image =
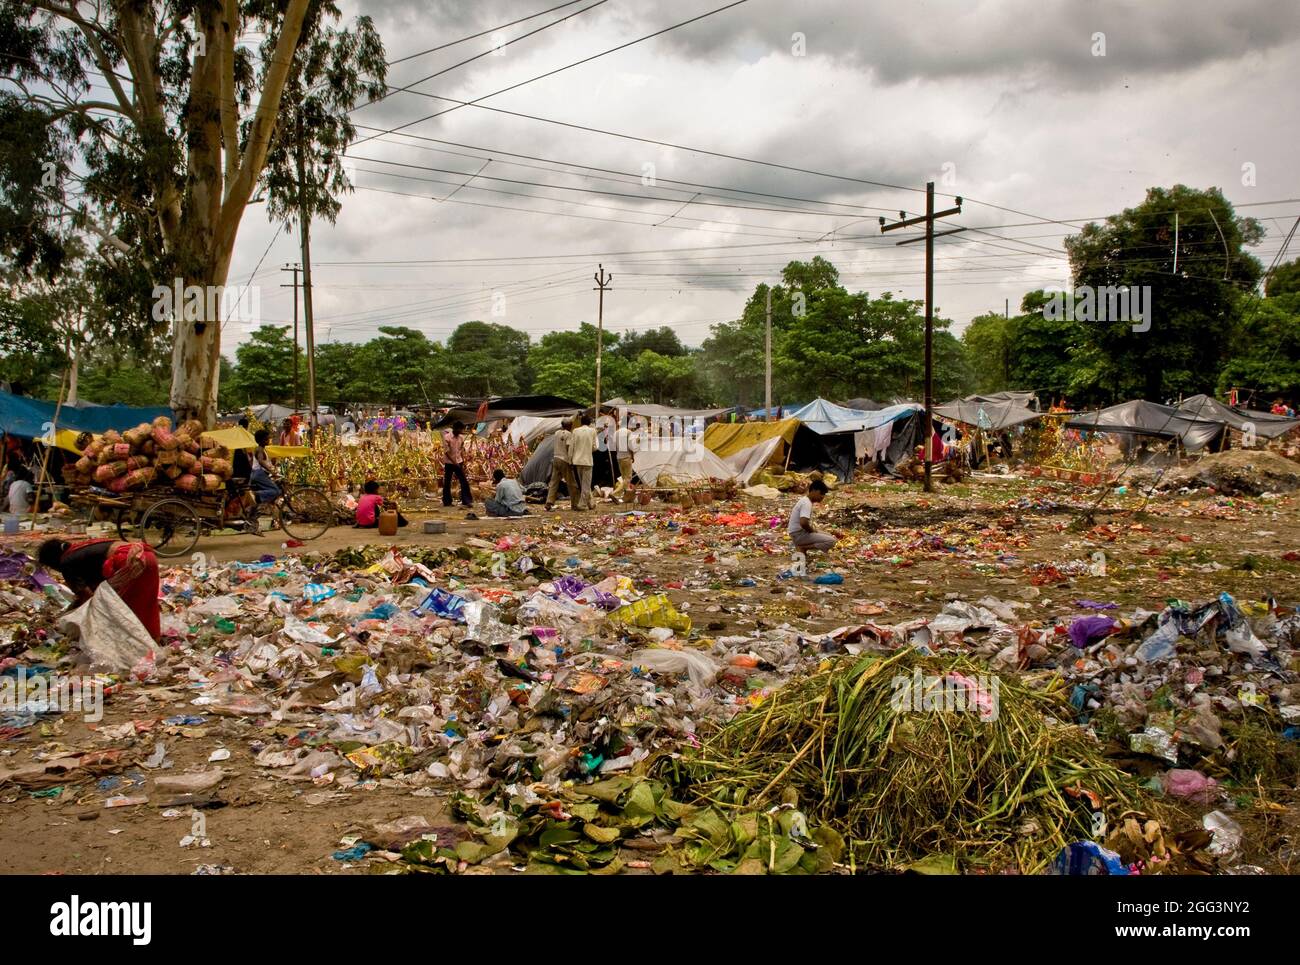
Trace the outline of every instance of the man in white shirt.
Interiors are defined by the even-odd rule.
[[[579,495],[576,509],[591,510],[591,488],[593,461],[593,456],[596,446],[596,432],[592,425],[592,418],[585,414],[581,418],[581,426],[572,433],[571,456],[571,463],[578,482]]]
[[[560,428],[553,434],[552,453],[552,466],[547,498],[545,506],[548,511],[552,510],[557,499],[559,485],[563,482],[568,490],[572,509],[578,509],[578,493],[575,483],[571,463],[572,434],[568,422],[562,422]]]
[[[788,533],[795,548],[804,551],[828,551],[838,542],[833,535],[815,530],[812,524],[812,507],[823,500],[828,490],[824,482],[815,478],[809,485],[807,494],[795,503],[788,522]]]
[[[22,515],[30,512],[32,508],[33,478],[31,472],[24,467],[20,466],[14,469],[14,480],[10,485],[7,495],[9,513],[15,515]]]
[[[614,496],[617,501],[624,502],[624,494],[631,487],[633,472],[633,456],[631,434],[626,425],[626,410],[617,430],[613,434],[613,443],[612,448],[617,461],[619,477],[615,489]]]

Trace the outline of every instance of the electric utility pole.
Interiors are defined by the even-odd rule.
[[[293,353],[293,397],[295,410],[300,407],[299,383],[299,351],[298,274],[301,269],[297,263],[285,266],[280,270],[293,272],[293,282],[289,285],[283,285],[279,287],[291,287],[293,291],[294,348]]]
[[[296,113],[297,160],[299,214],[301,241],[303,284],[303,305],[306,341],[309,417],[310,434],[314,440],[318,421],[316,399],[316,388],[314,358],[314,338],[310,254],[310,221],[309,206],[305,190],[306,176],[305,146],[303,138],[301,103]]]
[[[596,353],[595,401],[596,419],[600,418],[603,328],[603,295],[607,290],[611,290],[609,286],[612,281],[613,275],[604,273],[603,264],[598,266],[598,272],[593,276],[596,283],[595,290],[599,291],[598,300],[598,327]]]
[[[772,408],[772,348],[771,335],[772,313],[772,295],[771,288],[769,284],[766,295],[765,350],[765,421],[772,421],[773,417]]]
[[[932,339],[933,329],[933,238],[964,231],[961,227],[938,233],[934,231],[935,219],[961,213],[961,197],[956,197],[956,206],[939,212],[934,211],[934,181],[929,181],[926,186],[926,215],[907,218],[905,212],[900,211],[900,221],[887,225],[884,216],[879,219],[882,233],[889,231],[924,223],[926,252],[924,367],[924,492],[933,492],[932,473],[932,445],[933,425],[932,421],[933,393]],[[918,237],[900,241],[897,245],[904,245],[923,239]]]

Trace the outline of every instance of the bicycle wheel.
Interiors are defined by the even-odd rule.
[[[136,531],[137,537],[149,545],[158,556],[171,557],[184,555],[190,552],[197,543],[202,531],[202,523],[195,509],[185,501],[178,499],[164,499],[151,505],[144,514]]]
[[[334,521],[334,507],[327,494],[323,490],[307,487],[284,492],[279,511],[280,525],[285,534],[294,539],[303,541],[316,539],[325,533]]]

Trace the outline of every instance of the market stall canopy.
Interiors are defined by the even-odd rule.
[[[1041,414],[1013,402],[974,401],[970,399],[964,399],[938,406],[933,409],[934,414],[951,421],[995,431],[1014,427],[1040,418]]]
[[[1187,417],[1201,420],[1221,422],[1240,432],[1253,432],[1256,436],[1264,438],[1277,438],[1300,426],[1300,419],[1292,419],[1266,412],[1237,409],[1203,394],[1190,397],[1178,405],[1178,411]]]
[[[256,448],[257,444],[252,434],[241,425],[227,428],[212,430],[203,433],[201,438],[209,441],[216,445],[225,447],[232,450]]]
[[[134,407],[119,405],[97,405],[92,403],[80,402],[74,405],[64,405],[59,410],[57,428],[72,430],[76,432],[87,431],[98,434],[111,429],[123,431],[162,416],[172,417],[172,411],[166,407]],[[55,423],[56,404],[0,391],[0,430],[14,436],[33,439],[48,435],[48,424]]]
[[[455,400],[450,408],[437,424],[437,428],[448,426],[458,420],[467,425],[526,416],[543,418],[571,416],[584,411],[587,407],[573,400],[551,395],[532,395],[471,400],[467,399]]]
[[[1064,423],[1070,429],[1176,439],[1189,451],[1198,451],[1213,443],[1223,435],[1226,427],[1224,422],[1190,418],[1180,413],[1178,409],[1144,400],[1133,400],[1093,412],[1081,413]]]
[[[899,404],[871,411],[845,408],[822,398],[818,398],[790,414],[791,419],[797,419],[810,429],[820,435],[865,431],[904,418],[921,408],[913,403]]]

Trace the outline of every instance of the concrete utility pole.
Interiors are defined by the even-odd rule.
[[[314,328],[313,323],[310,250],[310,220],[309,207],[304,189],[306,178],[305,145],[303,139],[301,104],[296,115],[298,192],[303,282],[303,305],[306,339],[309,416],[310,435],[314,439],[318,423],[314,358]]]
[[[882,233],[923,223],[926,227],[924,236],[905,240],[896,244],[903,245],[924,239],[926,246],[925,320],[924,361],[925,400],[924,427],[924,492],[933,492],[932,473],[932,444],[933,371],[932,360],[933,311],[933,238],[964,231],[961,227],[938,233],[933,232],[935,219],[961,213],[961,198],[957,197],[955,207],[939,212],[934,211],[934,181],[926,184],[926,214],[907,219],[905,213],[900,211],[900,221],[888,225],[882,216],[879,220]]]
[[[279,287],[292,287],[294,301],[293,306],[294,334],[293,365],[293,397],[295,410],[300,407],[299,383],[299,326],[298,303],[298,273],[300,269],[300,265],[294,264],[285,266],[280,270],[293,272],[293,281],[291,285],[283,285]]]
[[[597,284],[594,290],[598,290],[598,327],[596,357],[595,401],[596,417],[600,417],[603,328],[603,295],[609,288],[613,275],[604,273],[603,265],[598,265],[598,271],[593,277]]]
[[[772,408],[772,343],[771,339],[772,307],[772,297],[771,288],[769,284],[766,295],[765,351],[765,421],[772,421],[773,417]]]

